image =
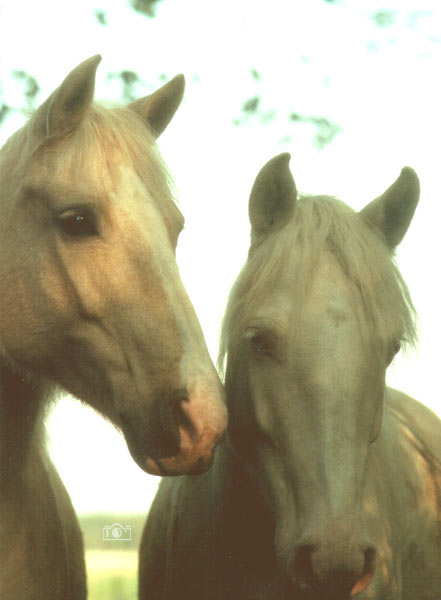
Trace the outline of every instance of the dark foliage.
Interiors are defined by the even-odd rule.
[[[107,24],[107,16],[105,11],[103,10],[96,10],[94,14],[96,19],[100,25],[106,26]]]
[[[396,16],[396,12],[390,10],[382,9],[377,11],[372,15],[372,19],[377,26],[385,28],[394,25]]]
[[[134,101],[138,96],[136,92],[136,88],[137,84],[142,83],[138,75],[134,71],[128,70],[122,70],[124,71],[110,73],[107,75],[108,79],[119,79],[121,83],[121,100],[125,103]]]
[[[306,115],[292,111],[285,117],[288,121],[287,134],[283,141],[287,142],[291,140],[290,129],[289,124],[308,124],[313,126],[315,130],[313,141],[316,148],[322,149],[331,143],[341,130],[339,125],[324,117],[312,115]],[[255,94],[248,99],[242,104],[241,111],[241,115],[233,120],[234,125],[239,126],[243,125],[252,120],[253,124],[257,121],[260,125],[267,125],[272,123],[276,118],[280,116],[276,109],[266,110],[262,108],[262,100],[261,95]],[[254,67],[251,71],[251,76],[255,81],[260,82],[262,76]]]
[[[258,110],[260,102],[260,98],[258,96],[254,96],[256,97],[251,98],[246,101],[242,107],[242,110],[245,114],[250,115],[256,114]]]
[[[136,11],[148,17],[152,18],[156,16],[156,4],[162,0],[129,0],[131,7]]]
[[[289,115],[290,120],[295,123],[308,123],[314,125],[316,128],[316,132],[314,138],[314,143],[317,148],[321,149],[332,142],[336,136],[341,131],[341,127],[337,124],[323,117],[309,116],[302,115],[294,112]]]
[[[33,76],[22,70],[13,70],[11,76],[22,84],[23,92],[23,102],[20,106],[16,107],[9,106],[2,97],[2,93],[0,88],[0,124],[7,118],[10,113],[15,112],[26,112],[36,108],[36,99],[40,88],[37,81]]]
[[[3,102],[0,106],[0,125],[7,116],[11,109],[11,108],[4,103]]]
[[[12,74],[15,79],[22,82],[23,86],[23,93],[26,103],[29,108],[34,108],[34,102],[40,89],[38,83],[34,77],[22,70],[14,70]]]

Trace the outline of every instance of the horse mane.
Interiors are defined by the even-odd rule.
[[[326,251],[331,252],[338,261],[346,275],[360,290],[369,337],[377,345],[399,340],[405,345],[413,345],[416,341],[416,313],[407,287],[384,240],[359,214],[338,199],[328,196],[303,196],[297,200],[292,218],[283,227],[257,239],[250,249],[248,259],[231,290],[222,326],[218,364],[222,372],[225,367],[225,358],[237,348],[244,334],[250,318],[268,295],[268,291],[276,287],[282,274],[288,270],[292,283],[292,296],[297,318],[304,304],[314,272],[322,253]]]

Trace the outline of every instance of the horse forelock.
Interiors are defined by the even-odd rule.
[[[173,180],[161,157],[153,134],[137,114],[128,107],[107,108],[98,104],[93,104],[78,127],[61,137],[52,137],[45,135],[43,121],[46,115],[41,109],[37,110],[25,126],[11,137],[2,149],[2,159],[5,165],[10,165],[20,178],[34,174],[37,180],[46,183],[45,176],[52,182],[59,177],[74,189],[80,184],[84,189],[88,184],[93,185],[93,193],[108,197],[109,188],[114,187],[118,184],[121,166],[131,169],[144,184],[150,196],[166,220],[174,220],[176,213],[176,207]],[[5,169],[7,178],[11,169]]]
[[[269,295],[269,291],[277,288],[282,277],[289,282],[292,304],[296,318],[300,318],[317,267],[324,252],[329,252],[336,258],[344,273],[359,290],[369,337],[373,343],[387,344],[398,339],[405,345],[413,345],[416,340],[416,314],[406,285],[386,244],[361,216],[339,200],[326,196],[303,196],[298,199],[293,216],[283,227],[259,239],[251,246],[248,259],[231,291],[223,323],[218,364],[224,370],[226,354],[234,354],[250,320]]]

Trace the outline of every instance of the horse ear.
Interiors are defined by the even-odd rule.
[[[159,137],[166,128],[173,117],[182,100],[185,86],[185,79],[182,74],[176,76],[170,81],[152,94],[137,100],[129,104],[130,108],[139,114],[144,121],[146,121],[156,137]]]
[[[252,237],[259,236],[283,225],[292,214],[297,196],[296,186],[289,168],[290,155],[284,152],[268,161],[258,174],[254,183],[249,200],[249,218],[252,229]]]
[[[46,125],[46,134],[50,136],[64,134],[73,130],[80,124],[91,104],[94,96],[95,80],[96,71],[101,59],[101,55],[96,55],[83,62],[70,72],[63,82],[53,93],[41,107],[42,112],[45,113]]]
[[[400,243],[406,233],[414,214],[419,199],[420,189],[418,177],[414,170],[409,167],[404,167],[398,179],[380,196],[367,205],[360,213],[367,221],[381,232],[388,246],[393,249]]]

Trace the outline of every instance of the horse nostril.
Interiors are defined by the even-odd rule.
[[[374,548],[363,546],[358,549],[350,546],[338,550],[330,545],[318,545],[310,543],[297,546],[292,569],[292,579],[299,589],[305,592],[317,592],[325,590],[353,597],[365,590],[370,584],[375,573],[376,559],[376,552]]]
[[[311,545],[306,545],[299,548],[295,557],[293,571],[294,579],[301,589],[305,589],[310,586],[314,579],[314,571],[312,563],[312,555],[314,551],[314,547]]]
[[[181,405],[188,398],[184,390],[169,390],[157,395],[151,406],[145,412],[125,411],[120,413],[121,426],[131,453],[142,461],[147,457],[158,459],[175,456],[179,453],[180,443],[180,435],[179,428],[185,417]],[[185,423],[186,428],[190,425]]]
[[[198,435],[195,425],[190,417],[184,409],[185,408],[184,403],[189,402],[189,398],[185,395],[180,398],[175,407],[175,417],[177,422],[179,426],[186,430],[190,438],[192,438]]]

